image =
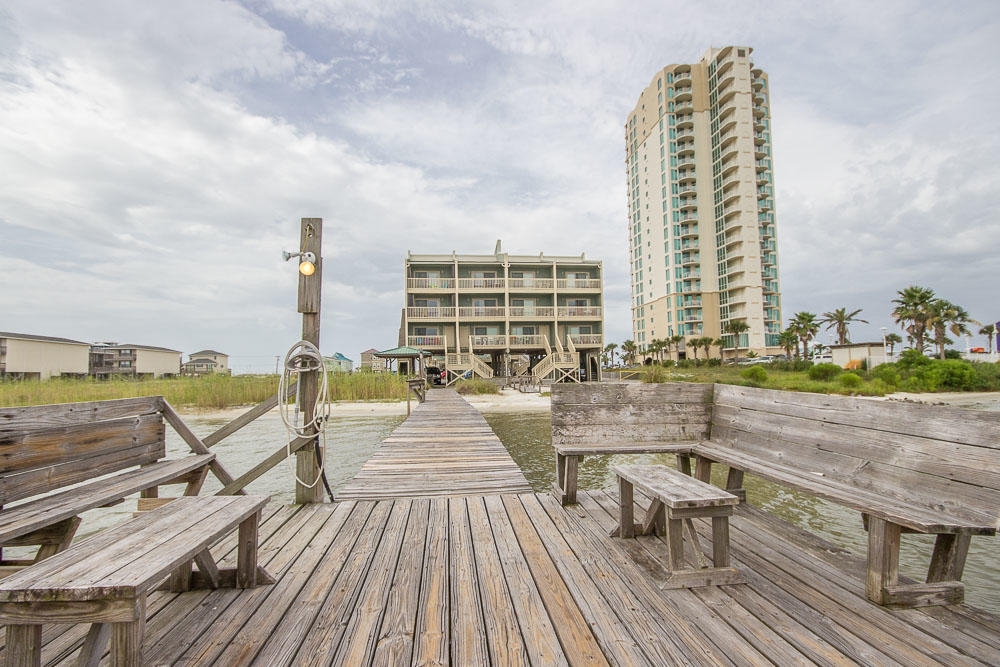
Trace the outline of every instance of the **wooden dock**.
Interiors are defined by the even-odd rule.
[[[364,500],[411,497],[479,495],[531,492],[531,488],[520,469],[480,413],[452,389],[436,389],[428,392],[426,401],[417,405],[412,414],[385,440],[371,458],[364,463],[358,474],[336,493],[336,500]]]
[[[147,605],[146,663],[190,665],[407,664],[501,665],[514,664],[718,664],[722,665],[801,664],[1000,664],[1000,617],[962,605],[893,611],[865,600],[864,561],[749,506],[739,506],[732,522],[733,563],[746,574],[748,584],[690,589],[659,589],[666,575],[667,546],[659,536],[625,540],[606,536],[616,520],[617,497],[604,492],[581,492],[579,506],[562,507],[547,494],[355,501],[266,508],[260,531],[260,563],[277,578],[277,584],[249,590],[227,589],[152,593]],[[86,634],[87,626],[46,625],[43,634],[43,664],[71,664]],[[221,566],[236,562],[234,537],[213,550]],[[706,553],[708,522],[696,521]],[[636,493],[636,511],[641,515],[649,500]]]

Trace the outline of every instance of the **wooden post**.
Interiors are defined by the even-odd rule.
[[[315,272],[310,276],[299,274],[298,291],[298,312],[302,313],[302,339],[310,342],[319,347],[322,274],[322,218],[302,218],[300,232],[300,252],[313,252],[316,258]],[[321,364],[321,370],[301,374],[300,383],[303,418],[305,423],[311,421],[314,414],[316,397],[319,381],[318,372],[326,372]],[[296,472],[299,479],[312,483],[320,473],[314,447],[305,447],[296,452]],[[322,487],[319,483],[309,489],[296,480],[295,501],[300,504],[318,502],[322,502]]]

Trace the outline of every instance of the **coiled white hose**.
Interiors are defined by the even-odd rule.
[[[298,425],[298,399],[295,404],[295,414],[291,416],[288,403],[284,400],[279,400],[279,412],[287,433],[286,455],[293,476],[297,482],[307,488],[314,488],[324,476],[326,444],[326,425],[331,412],[331,404],[329,400],[328,376],[321,353],[312,342],[301,340],[290,348],[285,357],[282,373],[279,377],[278,395],[283,398],[293,374],[297,376],[297,381],[301,380],[301,373],[318,371],[319,377],[316,400],[312,418],[309,422]],[[308,482],[299,478],[292,458],[291,443],[295,438],[314,437],[313,428],[319,435],[322,442],[322,453],[318,462],[319,472],[314,480]],[[297,394],[301,397],[301,383]]]

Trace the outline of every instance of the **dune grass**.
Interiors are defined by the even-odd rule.
[[[278,391],[278,375],[212,375],[200,377],[184,377],[142,380],[122,379],[101,380],[87,379],[56,378],[46,381],[16,381],[0,382],[0,407],[24,406],[126,398],[144,396],[163,395],[172,405],[203,408],[223,408],[256,404],[266,400]],[[392,374],[357,373],[351,374],[331,373],[329,377],[330,400],[405,400],[406,386],[404,380]]]
[[[460,380],[453,385],[454,389],[460,394],[497,394],[499,391],[495,383],[476,377]]]

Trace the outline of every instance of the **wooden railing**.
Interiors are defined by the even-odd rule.
[[[544,345],[544,337],[540,335],[511,335],[509,338],[510,347],[540,347]]]
[[[551,290],[554,285],[553,279],[549,278],[509,278],[509,288],[511,291],[518,290]]]
[[[502,278],[476,278],[458,278],[458,286],[459,290],[495,290],[503,290],[505,287],[505,280]]]
[[[407,345],[418,348],[437,347],[441,347],[445,346],[446,340],[444,336],[433,335],[435,336],[407,336]]]
[[[560,306],[558,309],[558,316],[561,318],[582,318],[593,319],[602,317],[602,308],[597,306]]]
[[[510,319],[517,319],[553,318],[555,314],[555,308],[552,306],[513,306],[508,309]]]
[[[449,277],[445,278],[407,278],[407,289],[429,289],[433,290],[442,289],[454,289],[455,285],[455,279]]]
[[[557,288],[561,290],[566,289],[597,289],[601,287],[601,280],[597,279],[584,279],[569,278],[565,279],[557,279]]]
[[[499,306],[475,306],[471,307],[458,307],[458,315],[460,319],[502,319],[506,317],[506,308]]]
[[[600,345],[602,342],[602,334],[572,334],[568,337],[574,344],[581,345]]]
[[[407,307],[407,319],[438,319],[455,318],[456,309],[453,307]]]
[[[505,347],[507,337],[503,335],[488,335],[478,336],[474,335],[470,337],[473,349],[478,348],[501,347]]]

